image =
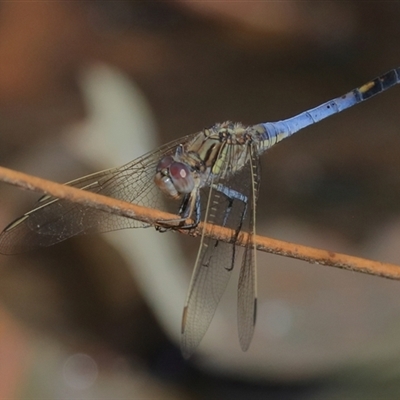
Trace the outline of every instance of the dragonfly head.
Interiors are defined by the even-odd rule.
[[[194,188],[195,184],[193,176],[189,166],[186,164],[181,162],[175,161],[172,156],[163,157],[158,164],[156,170],[156,174],[154,178],[155,183],[161,190],[164,193],[170,197],[178,199],[183,194],[191,193]]]

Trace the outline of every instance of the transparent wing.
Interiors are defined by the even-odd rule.
[[[201,341],[209,326],[219,302],[225,290],[233,269],[236,255],[236,248],[234,244],[219,241],[202,236],[200,246],[193,273],[183,314],[182,327],[181,347],[183,355],[187,358],[192,354]],[[243,225],[248,225],[247,198],[251,189],[251,183],[248,179],[250,166],[246,165],[243,170],[231,177],[224,179],[215,178],[212,186],[207,196],[207,210],[203,212],[204,220],[212,224],[225,226],[235,231],[233,242],[239,233]],[[225,167],[229,169],[229,160]]]
[[[50,196],[43,196],[37,203],[35,208],[8,225],[0,235],[0,254],[12,254],[24,252],[38,247],[52,245],[78,234],[97,232],[104,232],[128,228],[143,227],[147,225],[135,220],[122,217],[64,200],[60,200]],[[165,209],[162,196],[154,183],[154,177],[156,166],[160,159],[166,155],[174,154],[176,147],[189,141],[198,134],[193,134],[169,143],[152,152],[146,154],[121,167],[107,170],[92,174],[67,183],[72,186],[118,199],[154,208]]]
[[[256,320],[257,306],[257,278],[256,249],[254,243],[256,216],[256,206],[258,194],[260,178],[260,174],[259,161],[254,150],[251,155],[251,160],[249,164],[249,174],[248,178],[252,186],[249,194],[247,226],[244,228],[248,233],[248,238],[244,250],[238,284],[238,332],[240,345],[243,351],[246,351],[249,347],[253,337]]]

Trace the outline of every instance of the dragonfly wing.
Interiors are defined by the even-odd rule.
[[[251,160],[249,164],[249,171],[248,178],[251,183],[251,189],[249,195],[248,211],[246,217],[246,224],[245,229],[248,233],[247,240],[244,250],[238,284],[238,329],[240,346],[244,352],[249,348],[253,336],[256,321],[257,303],[257,281],[256,258],[256,249],[254,245],[255,226],[256,218],[256,205],[260,180],[259,177],[259,163],[258,158],[255,153],[251,155]]]
[[[44,196],[37,201],[36,207],[8,225],[0,235],[0,253],[5,254],[11,254],[24,252],[39,247],[47,246],[57,243],[75,235],[83,233],[98,232],[140,226],[139,222],[106,213],[97,209],[85,207],[79,204],[49,196]],[[115,170],[108,170],[68,183],[69,185],[101,194],[108,194],[102,184],[105,180],[110,179],[118,180],[119,171]],[[118,191],[118,187],[115,185],[114,189]],[[114,181],[114,185],[118,182]]]
[[[126,218],[68,201],[45,195],[40,198],[35,208],[8,225],[0,235],[0,254],[14,254],[57,243],[75,235],[96,232],[104,232],[128,228],[143,227],[147,224],[131,219]],[[154,183],[154,176],[157,164],[162,157],[173,154],[180,143],[185,143],[197,134],[193,134],[167,144],[154,151],[140,157],[121,167],[98,172],[67,183],[68,185],[118,199],[154,208],[165,208],[162,197]]]
[[[243,180],[243,173],[239,172],[232,177],[219,179],[211,185],[205,212],[202,213],[206,222],[216,225],[224,226],[232,229],[234,233],[231,242],[227,243],[206,237],[202,235],[201,241],[183,313],[181,347],[183,355],[188,358],[200,343],[210,324],[220,300],[225,290],[234,267],[236,252],[235,240],[240,231],[247,208],[247,197],[243,196],[241,190],[248,192],[247,187],[248,183]],[[231,157],[228,152],[226,159],[228,165]]]
[[[201,260],[196,265],[191,284],[188,299],[185,306],[182,323],[182,334],[181,347],[183,356],[186,358],[190,357],[199,344],[207,330],[215,313],[216,309],[221,297],[225,290],[231,274],[230,270],[225,268],[225,257],[232,257],[232,246],[213,240],[207,240],[202,244],[200,256]],[[217,246],[221,246],[217,254],[212,254]]]
[[[184,310],[182,322],[182,334],[181,347],[184,357],[187,358],[192,354],[201,341],[209,326],[216,310],[218,304],[225,290],[233,269],[234,257],[234,245],[222,242],[202,236],[201,242],[192,277]],[[222,217],[227,207],[227,203],[224,195],[216,190],[211,190],[209,198],[210,208],[209,206],[207,221],[214,224],[222,224]]]

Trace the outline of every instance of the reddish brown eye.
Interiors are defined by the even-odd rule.
[[[167,156],[163,158],[159,161],[159,162],[156,168],[157,173],[158,172],[167,169],[173,162],[174,164],[174,160],[172,156]]]
[[[160,160],[156,168],[156,173],[154,177],[154,182],[164,193],[173,198],[179,198],[180,194],[190,193],[193,189],[195,185],[191,170],[189,166],[181,162],[176,162],[172,156],[166,156]]]
[[[169,174],[175,187],[179,193],[189,193],[193,190],[194,186],[194,180],[191,172],[189,168],[186,164],[178,162],[173,162],[169,167]]]
[[[190,171],[187,165],[183,163],[178,162],[174,162],[169,165],[170,176],[175,179],[185,179],[190,173]]]

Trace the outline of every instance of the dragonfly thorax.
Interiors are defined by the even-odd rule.
[[[175,161],[175,159],[171,156],[163,157],[158,164],[156,170],[156,174],[154,178],[154,183],[168,196],[177,199],[183,194],[189,194],[194,188],[195,184],[191,169],[188,165],[182,162]]]

